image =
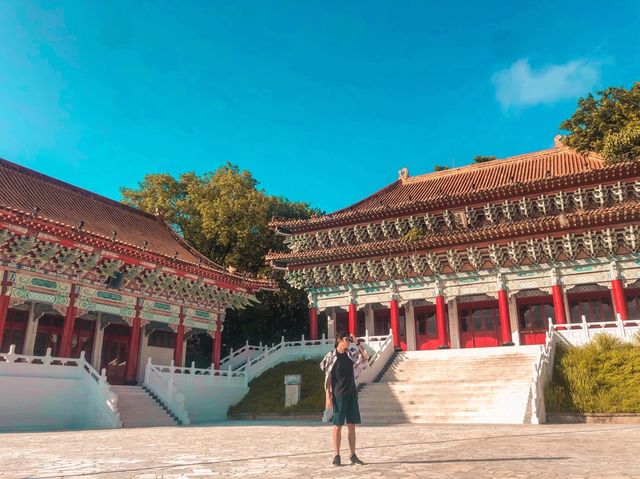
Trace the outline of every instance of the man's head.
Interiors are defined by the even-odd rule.
[[[341,353],[345,352],[353,341],[353,337],[347,332],[342,331],[338,333],[335,338],[335,348]]]

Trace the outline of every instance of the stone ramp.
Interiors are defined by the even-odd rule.
[[[178,423],[147,391],[140,386],[110,386],[118,398],[117,405],[124,428],[165,426],[176,426]]]
[[[531,382],[534,365],[540,354],[540,346],[525,346],[466,350],[416,351],[399,353],[379,382],[365,385],[360,393],[359,399],[363,422],[376,424],[393,423],[493,423],[514,424],[526,422]]]

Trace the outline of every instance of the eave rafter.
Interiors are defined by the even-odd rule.
[[[192,273],[177,270],[155,263],[127,257],[110,249],[100,249],[96,246],[78,243],[74,244],[63,238],[55,236],[50,228],[42,235],[42,229],[30,228],[20,225],[0,223],[0,263],[7,267],[62,279],[100,288],[115,287],[123,292],[220,310],[228,307],[239,309],[249,306],[257,301],[251,290],[226,283],[217,283],[210,279],[200,277]]]
[[[295,288],[308,288],[356,284],[393,279],[400,279],[511,267],[546,264],[556,264],[564,261],[640,253],[640,228],[636,223],[619,228],[604,228],[578,233],[565,232],[559,236],[529,237],[522,237],[508,241],[497,241],[482,245],[410,253],[391,257],[387,256],[326,264],[307,265],[291,269],[285,273],[285,279]]]

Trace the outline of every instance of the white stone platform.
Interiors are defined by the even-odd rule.
[[[338,468],[331,466],[331,427],[315,423],[240,423],[234,422],[205,427],[175,427],[76,431],[49,433],[16,433],[0,434],[0,478],[130,478],[145,479],[168,478],[287,478],[291,477],[312,478],[490,478],[640,478],[640,463],[637,459],[640,425],[425,425],[363,426],[358,429],[359,456],[369,465],[358,467],[347,466]],[[346,456],[346,433],[342,450]]]

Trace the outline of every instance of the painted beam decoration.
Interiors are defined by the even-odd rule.
[[[40,235],[29,235],[26,229],[16,230],[0,223],[0,263],[19,271],[12,289],[12,297],[23,302],[31,300],[67,307],[70,287],[69,280],[76,280],[89,285],[81,289],[80,308],[132,317],[135,304],[135,296],[151,296],[175,302],[199,305],[218,309],[225,307],[241,309],[256,303],[256,297],[244,288],[229,289],[195,275],[184,275],[179,270],[159,267],[149,262],[138,264],[127,263],[127,259],[107,251],[96,251],[78,244],[65,244],[61,238],[46,234],[46,240]],[[124,293],[101,290],[97,287],[107,285],[111,280],[117,280],[119,285],[117,289]],[[38,278],[43,274],[52,279]]]
[[[185,242],[160,216],[147,213],[62,182],[4,160],[0,160],[0,173],[6,184],[0,192],[0,272],[5,279],[4,289],[12,306],[27,302],[49,304],[63,314],[74,300],[73,307],[81,313],[92,311],[119,316],[131,325],[136,315],[137,304],[142,303],[142,319],[175,325],[179,322],[180,308],[188,312],[184,320],[194,327],[211,330],[217,318],[223,317],[225,308],[245,308],[257,302],[254,293],[264,289],[277,289],[273,281],[226,269],[201,255]]]
[[[387,301],[395,289],[402,300],[434,298],[433,285],[440,282],[447,296],[497,294],[496,275],[504,275],[504,287],[514,291],[530,288],[550,291],[549,271],[555,271],[570,284],[572,280],[602,282],[609,281],[606,270],[613,264],[620,268],[625,282],[637,281],[640,256],[640,165],[636,162],[608,165],[595,153],[582,154],[568,148],[557,138],[554,148],[511,158],[423,175],[411,179],[405,169],[396,182],[351,206],[334,213],[305,220],[273,220],[271,228],[286,235],[284,241],[289,251],[271,251],[266,259],[268,264],[285,270],[285,279],[292,287],[308,290],[311,304],[321,307],[345,306],[357,296],[358,302]]]

